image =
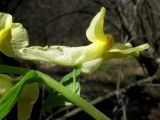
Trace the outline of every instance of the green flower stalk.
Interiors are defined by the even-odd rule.
[[[9,16],[7,17],[3,17],[2,21],[7,21],[0,24],[4,24],[1,31],[0,36],[0,51],[1,51],[8,56],[13,57],[17,57],[28,60],[41,61],[43,61],[55,64],[66,66],[77,66],[85,73],[91,73],[95,71],[104,61],[109,60],[115,58],[119,58],[126,57],[129,55],[137,56],[140,52],[144,50],[149,48],[149,44],[144,44],[137,47],[131,47],[133,46],[129,43],[124,44],[122,43],[116,43],[112,35],[104,33],[104,19],[106,12],[105,8],[103,6],[101,9],[93,19],[90,24],[86,32],[86,35],[88,39],[91,43],[89,45],[85,46],[76,47],[60,46],[44,46],[46,47],[36,46],[28,47],[28,38],[26,30],[19,24],[22,27],[17,27],[17,23],[12,23],[11,21],[11,17],[10,15],[1,13],[1,16]],[[2,32],[7,29],[11,32]],[[18,32],[14,32],[16,28]],[[2,45],[5,44],[5,47]],[[16,40],[15,38],[14,36],[16,36]],[[8,21],[9,18],[9,23]],[[9,53],[7,52],[10,51]]]

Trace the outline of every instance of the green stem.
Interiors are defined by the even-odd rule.
[[[75,89],[76,83],[76,71],[77,70],[73,69],[73,92],[76,93],[76,87]]]
[[[74,104],[82,108],[84,111],[97,120],[110,120],[110,119],[97,109],[89,103],[79,96],[75,94],[70,90],[65,87],[57,82],[56,80],[52,80],[54,79],[42,73],[37,71],[38,76],[43,79],[43,81],[46,85],[62,94],[64,96]]]
[[[5,65],[0,64],[0,72],[3,73],[12,73],[25,75],[29,70],[32,70],[30,69],[23,68],[17,67],[16,67]]]

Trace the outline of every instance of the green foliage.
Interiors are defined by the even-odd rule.
[[[47,111],[48,111],[52,110],[50,109],[57,106],[65,106],[72,105],[72,103],[67,100],[69,99],[67,99],[62,95],[56,91],[51,91],[50,95],[47,98],[44,103],[42,107],[42,110],[41,110],[43,114]],[[80,84],[78,79],[75,79],[79,77],[77,76],[80,76],[80,69],[74,69],[73,71],[63,77],[60,81],[61,84],[65,86],[65,87],[69,89],[74,93],[78,95],[80,95]]]
[[[10,89],[0,100],[0,119],[2,119],[8,114],[15,104],[16,103],[23,88],[26,84],[34,82],[41,82],[49,87],[53,90],[57,91],[59,93],[67,99],[72,103],[80,107],[86,112],[94,118],[98,120],[109,120],[109,118],[102,113],[78,95],[75,93],[79,93],[80,90],[78,86],[77,87],[78,83],[76,81],[76,75],[79,75],[80,73],[79,69],[78,71],[74,70],[73,73],[68,74],[67,76],[62,79],[61,83],[58,82],[47,75],[41,72],[33,70],[29,70],[22,68],[0,65],[0,73],[12,73],[24,75],[19,82]],[[62,84],[69,82],[67,82],[72,75],[73,80],[72,85],[68,84],[66,85],[71,86],[75,89],[69,89]],[[23,118],[23,120],[27,120],[28,115],[27,117]],[[72,91],[74,90],[74,92]]]
[[[26,74],[20,81],[5,94],[0,100],[0,114],[1,112],[0,117],[0,119],[3,119],[11,110],[15,104],[17,100],[19,95],[21,92],[23,87],[27,82],[32,80],[33,76],[35,76],[35,72],[33,72],[32,70],[27,73]]]

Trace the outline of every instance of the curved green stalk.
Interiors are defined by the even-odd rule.
[[[22,74],[24,75],[23,79],[19,82],[4,95],[0,101],[1,104],[2,102],[2,107],[3,105],[6,110],[8,106],[8,112],[10,108],[11,109],[15,103],[19,94],[23,86],[29,82],[33,82],[36,80],[37,82],[41,82],[40,81],[44,83],[49,87],[54,90],[55,90],[60,93],[64,96],[70,101],[74,104],[78,106],[84,110],[87,113],[95,119],[98,120],[111,120],[101,112],[98,110],[93,106],[89,103],[79,96],[75,94],[70,90],[65,87],[61,84],[52,78],[45,74],[38,71],[31,70],[23,68],[7,66],[8,65],[0,65],[0,73],[9,73]],[[4,103],[8,103],[5,101],[8,100],[9,96],[11,96],[11,95],[14,96],[14,100],[12,96],[12,98],[11,101],[7,101],[12,105],[10,107],[9,104],[4,105]],[[14,94],[16,94],[15,91],[17,92],[17,95]],[[4,109],[1,110],[4,111]],[[0,117],[3,118],[3,116]],[[15,97],[16,95],[17,97]],[[14,103],[11,103],[12,102]]]
[[[74,104],[82,108],[84,111],[97,120],[111,120],[101,112],[98,110],[93,106],[89,103],[79,96],[75,94],[71,91],[62,85],[60,84],[55,80],[43,73],[37,71],[38,76],[41,78],[42,78],[43,81],[46,85],[62,94],[64,96]]]
[[[74,68],[73,70],[73,92],[76,93],[76,86],[75,88],[76,84],[76,73],[74,72],[76,72]]]

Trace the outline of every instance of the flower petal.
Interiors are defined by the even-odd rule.
[[[4,53],[6,56],[13,57],[17,57],[17,52],[20,48],[24,48],[24,47],[28,46],[28,36],[27,32],[20,23],[13,23],[13,24],[11,28],[5,28],[0,31],[0,51]]]
[[[12,16],[8,14],[4,13],[0,13],[0,51],[4,54],[10,57],[17,57],[17,50],[21,49],[19,48],[24,48],[24,47],[28,46],[28,36],[27,32],[24,28],[20,23],[12,23]]]
[[[62,65],[67,66],[76,66],[88,61],[101,57],[104,52],[105,48],[102,43],[96,42],[94,42],[87,46],[74,47],[60,46],[55,46],[45,47],[35,46],[31,47],[23,48],[18,51],[19,55],[19,57],[24,59],[31,60],[43,61],[53,63]]]
[[[8,14],[5,13],[1,13],[0,11],[0,30],[4,28],[8,28],[11,27],[12,23],[12,16]]]
[[[10,43],[11,37],[11,29],[9,28],[5,28],[1,30],[0,33],[0,51],[4,54],[10,57],[14,57],[15,56],[14,52]]]
[[[98,40],[99,41],[106,41],[106,37],[104,33],[104,18],[106,11],[104,7],[102,7],[100,12],[95,16],[91,22],[89,27],[88,28],[86,32],[86,35],[89,41],[93,42]]]
[[[104,61],[103,58],[96,58],[98,59],[91,60],[84,63],[80,66],[82,72],[88,74],[90,74],[97,70],[101,65],[103,62]]]
[[[105,59],[107,60],[115,58],[121,58],[129,56],[129,55],[138,56],[140,52],[144,50],[149,48],[149,47],[148,43],[135,47],[132,47],[130,43],[123,44],[121,43],[116,43],[111,49],[104,54]]]
[[[59,46],[53,46],[47,47],[49,46],[44,47],[36,46],[32,46],[34,47],[29,47],[21,49],[18,52],[20,57],[24,59],[30,60],[43,61],[51,63],[58,64],[66,66],[74,66],[81,63],[83,60],[84,62],[86,58],[84,56],[86,55],[82,53],[86,52],[83,50],[87,48],[85,47],[75,47]]]
[[[23,24],[18,23],[14,23],[12,26],[11,31],[12,39],[11,37],[10,43],[15,54],[16,53],[18,53],[16,52],[20,49],[28,46],[29,42],[28,34],[26,30],[22,25]]]

